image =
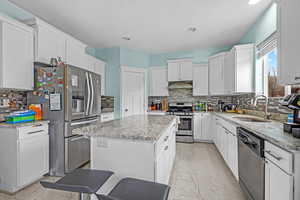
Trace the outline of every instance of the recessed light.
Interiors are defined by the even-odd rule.
[[[122,37],[123,40],[127,40],[128,41],[132,39],[129,37]]]
[[[259,3],[261,0],[249,0],[248,4],[250,5],[254,5]]]
[[[196,32],[197,30],[198,29],[194,27],[190,27],[189,29],[188,27],[188,31],[192,32]]]

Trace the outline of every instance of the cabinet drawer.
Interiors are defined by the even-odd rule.
[[[105,113],[101,114],[101,122],[105,122],[114,120],[114,113]]]
[[[156,145],[156,155],[159,155],[160,152],[164,151],[165,148],[169,148],[170,144],[171,144],[171,140],[172,136],[171,134],[173,134],[172,130],[176,127],[173,126],[176,126],[176,123],[173,123],[163,134],[157,142]]]
[[[33,135],[40,134],[48,134],[48,124],[44,124],[40,123],[42,124],[37,124],[30,126],[22,127],[18,128],[19,139],[23,139],[28,137],[32,137]]]
[[[269,160],[271,161],[283,170],[290,174],[293,173],[293,157],[292,153],[286,151],[268,142],[265,142],[265,157]]]

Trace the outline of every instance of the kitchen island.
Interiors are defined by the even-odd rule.
[[[118,178],[131,177],[168,184],[175,159],[176,149],[176,142],[177,120],[175,116],[162,116],[140,115],[136,115],[95,125],[85,130],[80,130],[83,135],[91,138],[91,169],[109,170],[113,171]]]

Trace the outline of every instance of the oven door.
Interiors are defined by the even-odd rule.
[[[193,134],[193,129],[192,131],[193,125],[193,121],[192,116],[182,116],[178,117],[180,118],[180,123],[178,125],[178,134],[176,135],[187,135],[192,136]]]

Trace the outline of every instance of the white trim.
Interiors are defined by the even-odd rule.
[[[123,118],[123,114],[124,108],[123,110],[124,94],[123,80],[124,72],[130,72],[143,73],[144,77],[144,114],[147,114],[148,100],[147,91],[148,85],[148,81],[147,83],[148,78],[147,74],[148,70],[144,68],[131,67],[127,66],[121,66],[121,73],[120,80],[121,78],[120,85],[120,89],[121,95],[120,93],[121,98],[120,105],[120,117]]]

